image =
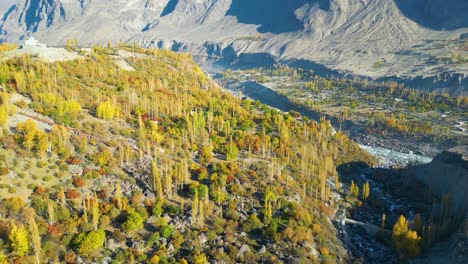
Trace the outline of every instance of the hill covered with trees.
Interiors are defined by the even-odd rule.
[[[373,159],[342,133],[335,133],[328,121],[314,122],[298,115],[286,114],[248,100],[240,100],[222,90],[202,72],[189,55],[160,50],[146,50],[133,46],[121,46],[114,48],[109,44],[108,48],[95,47],[90,51],[81,51],[82,59],[49,63],[30,55],[0,61],[0,81],[2,85],[0,112],[1,133],[0,138],[0,263],[45,263],[49,262],[72,263],[83,261],[122,263],[204,263],[208,260],[249,263],[287,261],[294,259],[304,262],[332,262],[342,259],[346,254],[338,241],[328,217],[335,211],[332,187],[340,185],[336,166],[362,161],[372,163]]]

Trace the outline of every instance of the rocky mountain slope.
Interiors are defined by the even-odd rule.
[[[231,62],[266,64],[274,62],[286,62],[298,66],[320,69],[315,65],[323,65],[340,73],[367,76],[374,78],[394,78],[413,79],[416,86],[440,88],[449,88],[452,93],[467,93],[468,80],[464,77],[468,74],[468,64],[439,63],[436,58],[448,57],[455,52],[463,54],[459,41],[462,35],[468,32],[468,26],[465,17],[468,12],[468,2],[458,0],[443,1],[439,0],[297,0],[293,1],[275,0],[259,0],[255,1],[239,0],[131,0],[18,0],[16,5],[6,13],[0,23],[1,36],[3,40],[20,42],[29,35],[33,35],[50,45],[63,45],[66,39],[75,38],[83,45],[113,41],[134,41],[144,46],[164,48],[224,59]]]
[[[433,192],[440,196],[447,195],[449,194],[455,208],[464,208],[464,210],[468,209],[468,196],[466,192],[466,188],[468,185],[468,146],[462,145],[445,151],[436,156],[432,162],[428,164],[414,167],[412,171],[416,176],[430,187]]]

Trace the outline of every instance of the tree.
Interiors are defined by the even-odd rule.
[[[422,233],[423,229],[423,223],[420,214],[416,214],[414,218],[412,223],[412,227],[416,232],[421,233]]]
[[[105,120],[109,120],[113,118],[115,116],[116,112],[116,108],[112,102],[108,101],[107,101],[100,104],[99,105],[96,110],[96,113],[98,117]]]
[[[235,143],[231,140],[228,145],[227,147],[226,156],[226,161],[231,161],[235,160],[237,156],[239,151]]]
[[[49,142],[47,134],[45,132],[38,130],[35,136],[36,140],[36,146],[34,147],[37,155],[40,157],[43,157],[47,150],[49,145]]]
[[[276,196],[272,191],[268,190],[265,192],[264,199],[264,209],[263,207],[264,213],[264,223],[268,224],[271,220],[272,218],[273,211],[272,211],[276,203],[277,198],[276,197]]]
[[[207,260],[206,255],[202,253],[200,254],[194,255],[193,258],[193,263],[196,264],[205,264],[210,263]]]
[[[77,102],[73,100],[66,100],[68,101],[63,101],[58,104],[56,110],[53,115],[54,118],[57,122],[62,123],[66,125],[70,125],[73,119],[76,119],[81,112],[81,105]]]
[[[91,216],[92,224],[95,231],[97,231],[100,217],[99,206],[99,201],[95,193],[95,195],[93,198],[89,199]]]
[[[351,196],[358,197],[359,191],[359,187],[353,182],[355,181],[352,181],[350,187],[349,192]]]
[[[114,198],[118,209],[121,210],[123,209],[122,197],[122,193],[121,186],[119,182],[117,182],[115,186],[115,191]]]
[[[8,259],[3,252],[4,251],[0,251],[0,264],[9,264],[10,262],[9,263]]]
[[[17,226],[17,225],[13,223],[12,226],[9,236],[10,245],[12,249],[12,255],[16,257],[19,257],[24,256],[28,253],[29,249],[29,242],[28,233],[25,227],[21,225],[22,226]]]
[[[164,135],[159,132],[159,127],[157,123],[152,121],[149,126],[149,131],[148,135],[150,140],[159,144],[160,143],[164,140]]]
[[[385,229],[386,214],[384,213],[382,214],[381,225],[381,229]]]
[[[199,204],[198,189],[196,188],[194,188],[194,194],[192,198],[191,215],[192,224],[195,225],[196,225],[198,221],[197,221],[199,213],[198,211],[199,209]]]
[[[22,213],[25,218],[30,232],[35,255],[36,259],[36,263],[40,264],[41,262],[40,258],[41,252],[41,239],[39,234],[39,230],[36,222],[35,219],[36,211],[32,208],[24,208]]]
[[[96,231],[92,231],[86,234],[84,233],[79,234],[75,239],[74,242],[77,247],[78,253],[84,256],[89,256],[94,252],[102,247],[105,241],[106,237],[105,231],[101,229]]]
[[[126,215],[126,219],[124,223],[122,224],[122,228],[125,232],[130,233],[132,233],[143,227],[143,224],[145,220],[143,216],[133,208],[129,208],[127,211]]]
[[[418,236],[417,232],[409,229],[409,224],[405,217],[401,215],[394,226],[392,232],[392,239],[395,245],[397,251],[402,259],[407,259],[405,258],[410,257],[417,256],[420,252],[420,242],[421,238]]]
[[[159,174],[158,169],[155,162],[153,160],[151,163],[151,164],[152,184],[154,192],[155,190],[156,196],[160,199],[161,199],[163,194],[162,187],[161,178]]]
[[[209,145],[207,146],[203,146],[200,153],[200,157],[199,159],[201,163],[208,163],[210,162],[212,158],[212,154],[211,152],[212,150],[210,146]]]
[[[362,198],[363,200],[367,200],[370,194],[370,186],[369,181],[365,181],[367,182],[363,185],[362,190]]]
[[[22,123],[18,123],[16,128],[16,132],[18,136],[17,138],[20,144],[21,143],[29,152],[34,146],[36,133],[38,132],[37,125],[33,120],[29,119]]]
[[[8,118],[8,111],[5,105],[0,105],[0,126],[5,126],[7,122]]]

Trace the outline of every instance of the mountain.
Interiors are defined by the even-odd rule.
[[[2,40],[20,42],[31,34],[50,45],[63,45],[66,39],[77,38],[81,46],[114,41],[136,42],[146,47],[165,48],[215,58],[221,58],[228,62],[251,63],[263,65],[279,62],[320,70],[322,65],[329,69],[323,73],[336,72],[374,78],[392,79],[396,78],[408,80],[415,86],[438,88],[448,88],[451,93],[468,93],[468,69],[465,63],[450,59],[455,55],[466,56],[466,50],[460,48],[460,39],[468,34],[468,23],[465,18],[468,13],[468,2],[461,0],[358,0],[259,0],[255,1],[239,0],[131,0],[19,0],[14,8],[5,14],[0,24]]]
[[[466,186],[468,186],[468,145],[462,145],[447,150],[437,155],[431,163],[414,167],[410,172],[430,187],[433,192],[441,197],[450,194],[453,207],[457,209],[461,207],[466,211],[468,208],[468,196],[466,192]]]

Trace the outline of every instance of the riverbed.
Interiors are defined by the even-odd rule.
[[[420,155],[412,153],[405,153],[394,150],[386,148],[360,145],[360,147],[379,159],[378,167],[386,168],[397,167],[404,167],[410,165],[417,165],[426,164],[431,162],[433,158],[428,156]]]

